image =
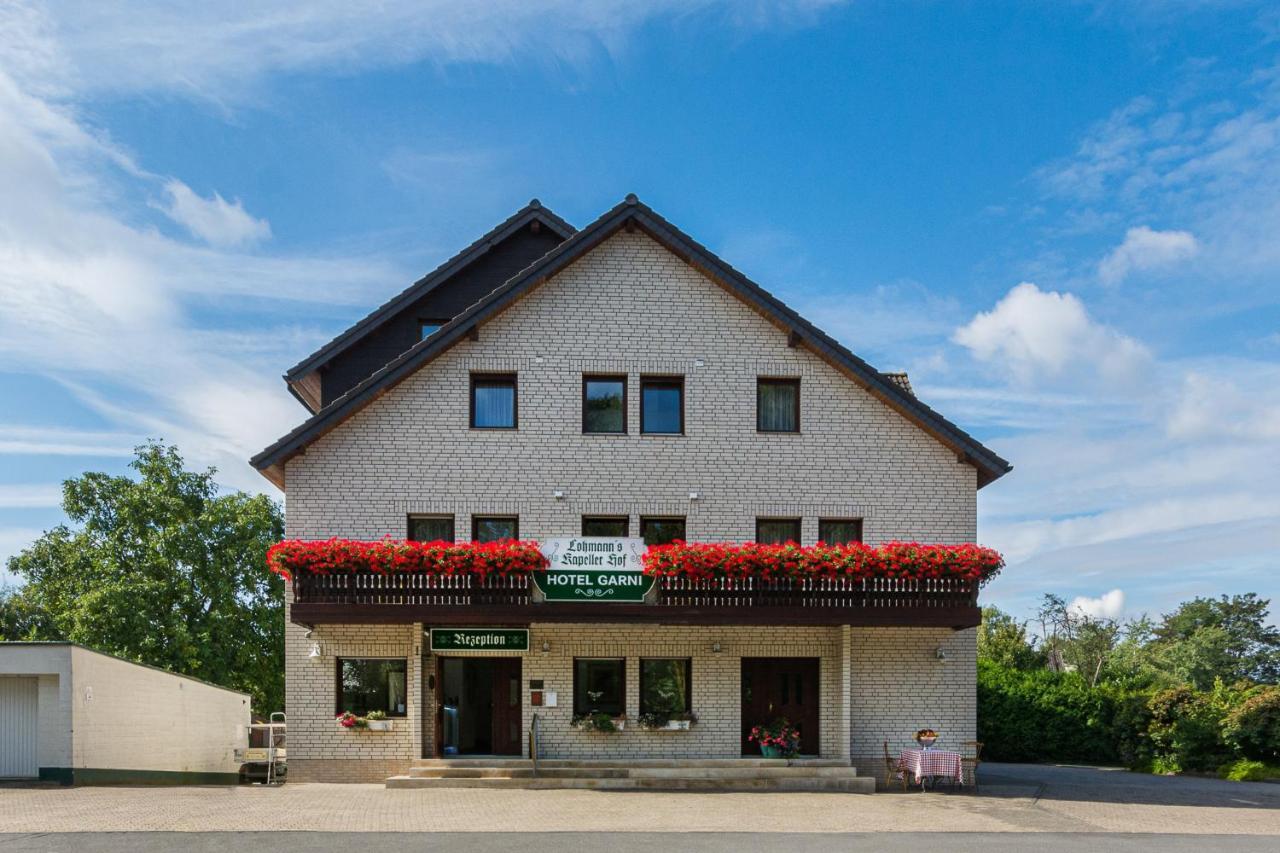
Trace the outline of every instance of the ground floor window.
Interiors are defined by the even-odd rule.
[[[640,714],[683,714],[691,710],[691,660],[686,658],[676,659],[641,659],[640,664]]]
[[[406,715],[406,685],[407,661],[403,659],[342,658],[337,660],[337,704],[335,714],[348,711],[363,717],[372,711],[380,711],[391,717]]]
[[[686,537],[686,520],[682,517],[640,517],[640,534],[647,546],[658,545],[664,545],[679,540],[683,541]]]
[[[616,716],[625,713],[625,660],[621,658],[576,658],[574,662],[574,715],[584,715],[603,713]]]

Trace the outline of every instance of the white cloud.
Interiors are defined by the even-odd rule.
[[[271,234],[270,224],[264,219],[257,219],[245,211],[240,200],[229,203],[216,191],[212,198],[206,199],[198,195],[182,182],[173,178],[164,186],[170,201],[160,207],[171,219],[187,228],[195,236],[216,247],[236,247],[259,242],[269,238]]]
[[[1127,230],[1124,242],[1110,252],[1099,264],[1099,277],[1104,283],[1115,284],[1122,281],[1132,273],[1168,267],[1193,257],[1200,249],[1197,239],[1188,231],[1156,231],[1144,225]]]
[[[56,69],[61,84],[83,91],[175,91],[220,102],[240,98],[268,73],[305,71],[348,72],[427,61],[437,64],[539,62],[550,68],[586,68],[597,58],[621,55],[633,30],[657,22],[675,25],[694,17],[712,18],[735,28],[757,30],[811,23],[820,12],[845,0],[762,0],[748,4],[730,0],[510,0],[464,3],[447,0],[384,0],[373,5],[345,0],[267,0],[230,4],[175,0],[166,3],[124,2],[105,4],[91,0],[65,0],[46,16],[14,15],[29,31],[47,32],[65,47],[66,59],[57,62],[29,56],[22,32],[0,37],[0,60],[8,53],[23,59],[22,68],[35,67],[45,80]]]
[[[62,500],[62,490],[60,485],[54,484],[22,485],[10,484],[0,484],[0,508],[10,509],[53,508],[61,506]]]
[[[1115,620],[1120,618],[1124,611],[1125,601],[1125,595],[1123,591],[1117,588],[1095,598],[1080,596],[1073,599],[1068,606],[1069,610],[1079,614],[1099,619],[1106,619]]]
[[[1149,353],[1138,342],[1092,320],[1080,299],[1072,294],[1041,290],[1033,283],[1024,282],[1014,287],[990,311],[977,314],[967,325],[954,331],[953,341],[967,348],[979,360],[997,363],[1022,384],[1031,384],[1040,379],[1058,379],[1081,375],[1101,378],[1114,385],[1130,385],[1148,365]]]
[[[136,436],[126,434],[76,430],[54,427],[33,427],[0,424],[0,454],[21,455],[122,457],[132,456],[134,447],[140,442]]]
[[[1180,439],[1196,439],[1229,436],[1262,440],[1280,440],[1280,365],[1271,365],[1272,369],[1259,371],[1257,376],[1213,376],[1199,370],[1190,371],[1185,376],[1167,420],[1167,430],[1172,437]],[[1237,382],[1254,380],[1248,390],[1242,390]]]

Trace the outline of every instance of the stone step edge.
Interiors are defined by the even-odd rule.
[[[797,792],[870,794],[875,792],[875,781],[872,777],[838,778],[813,777],[785,779],[727,780],[705,779],[557,779],[535,778],[439,779],[405,776],[390,777],[386,782],[387,789],[427,789],[472,788],[546,790],[562,789],[688,791],[739,792]]]
[[[852,767],[851,759],[831,758],[771,759],[751,758],[666,759],[662,758],[608,759],[582,759],[544,758],[537,761],[538,767],[559,768],[569,767],[580,768],[623,769],[635,767],[705,768],[710,767]],[[514,767],[530,767],[534,764],[529,758],[447,758],[413,759],[412,767],[448,767],[471,768]]]
[[[483,768],[428,767],[412,767],[407,775],[417,778],[481,779],[486,778],[624,778],[647,779],[741,779],[812,778],[859,778],[855,767],[753,767],[743,768],[721,767],[681,768],[657,767],[608,768],[577,768],[539,767],[536,772],[530,767]]]

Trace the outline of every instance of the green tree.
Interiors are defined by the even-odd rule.
[[[1209,690],[1216,677],[1228,682],[1243,680],[1275,684],[1280,676],[1280,631],[1267,623],[1269,600],[1249,594],[1218,598],[1197,598],[1184,603],[1155,627],[1150,651],[1157,666],[1201,690]]]
[[[1020,622],[998,608],[991,606],[982,608],[977,640],[978,659],[991,661],[1003,667],[1020,670],[1043,668],[1046,658],[1028,639],[1025,622]]]
[[[138,478],[91,472],[63,483],[63,509],[78,528],[60,525],[8,561],[8,570],[26,581],[18,596],[28,638],[64,640],[250,693],[257,711],[264,713],[283,707],[283,583],[265,569],[265,550],[284,535],[281,508],[268,497],[237,492],[219,495],[212,468],[200,473],[186,470],[178,449],[153,442],[139,447],[131,464]]]
[[[7,586],[0,589],[0,640],[14,641],[39,639],[50,632],[51,628],[47,615],[24,594],[21,588]]]

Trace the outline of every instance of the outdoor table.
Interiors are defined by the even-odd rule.
[[[953,780],[958,784],[963,784],[962,758],[960,753],[933,749],[906,749],[901,752],[898,764],[899,768],[912,774],[924,789],[927,779],[931,777],[943,777]]]

